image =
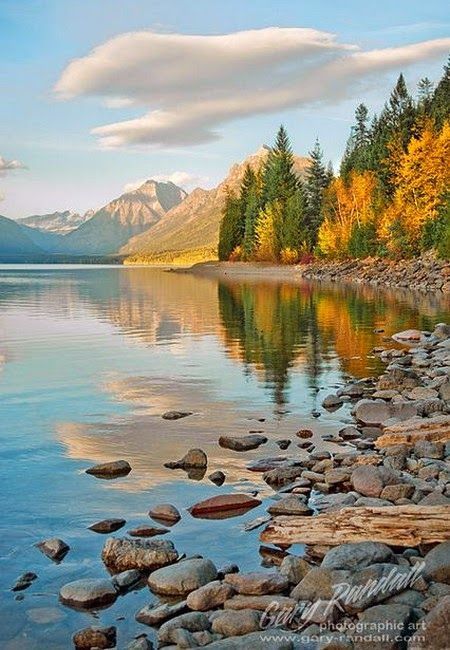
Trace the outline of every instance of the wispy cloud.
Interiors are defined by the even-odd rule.
[[[153,145],[167,147],[196,145],[218,139],[220,126],[238,118],[321,103],[333,103],[357,94],[361,82],[416,63],[442,56],[450,47],[450,39],[437,39],[399,47],[362,51],[354,44],[340,43],[335,35],[313,29],[293,28],[268,28],[214,36],[164,34],[147,31],[127,33],[116,37],[95,48],[86,56],[72,61],[63,72],[54,90],[61,99],[70,99],[81,96],[95,96],[114,106],[125,105],[146,108],[146,113],[136,118],[99,126],[92,131],[103,147]]]
[[[415,34],[423,32],[429,32],[432,30],[445,29],[449,27],[450,23],[446,22],[417,22],[413,23],[408,23],[386,27],[372,31],[370,32],[373,34],[383,35],[396,34]]]
[[[20,169],[26,169],[26,166],[18,160],[8,160],[0,156],[0,176],[4,176],[8,173]]]
[[[207,177],[193,174],[183,171],[176,171],[170,174],[160,174],[151,176],[148,178],[161,182],[171,182],[180,187],[189,191],[199,186],[203,186],[207,184],[210,179]],[[130,192],[136,190],[148,180],[148,179],[140,179],[126,184],[124,188],[124,192]]]

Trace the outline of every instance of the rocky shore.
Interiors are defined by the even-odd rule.
[[[302,277],[308,279],[329,282],[347,282],[385,287],[408,288],[425,292],[438,292],[450,293],[450,263],[443,260],[439,260],[430,255],[423,255],[420,259],[394,261],[377,258],[371,258],[360,260],[351,260],[328,262],[316,262],[302,268]]]
[[[387,366],[380,378],[369,377],[343,387],[326,397],[321,407],[330,411],[351,402],[353,423],[323,438],[332,448],[326,451],[313,446],[313,431],[303,429],[276,443],[285,455],[260,459],[247,465],[249,470],[260,474],[273,493],[265,502],[256,494],[220,493],[192,506],[187,513],[180,513],[175,504],[156,504],[148,515],[159,525],[129,531],[129,536],[107,537],[101,557],[106,570],[104,578],[86,578],[63,585],[58,598],[66,606],[91,612],[109,606],[134,589],[149,589],[149,603],[135,613],[136,638],[126,646],[128,650],[144,650],[154,647],[149,635],[156,635],[158,647],[181,648],[300,650],[419,650],[448,648],[450,605],[450,325],[438,324],[432,333],[410,330],[396,334],[391,345],[373,350]],[[268,514],[246,522],[245,531],[262,528],[260,553],[266,567],[257,572],[243,572],[237,565],[217,566],[207,557],[185,555],[168,539],[148,539],[162,534],[170,536],[170,527],[182,517],[218,518],[242,515],[264,503]],[[115,627],[92,626],[78,631],[73,637],[74,648],[125,648]],[[226,475],[219,471],[207,476],[208,457],[202,449],[190,449],[180,460],[167,460],[166,466],[209,478],[212,484],[222,485]],[[268,443],[266,436],[253,433],[247,436],[222,436],[218,443],[224,448],[242,453]],[[88,474],[101,478],[127,475],[133,469],[122,460],[88,468]],[[37,547],[53,561],[62,561],[71,550],[61,539],[41,541]],[[111,519],[95,523],[90,530],[111,534],[126,524],[124,519]],[[38,576],[30,573],[22,575],[14,589],[27,589]],[[170,412],[162,416],[173,420],[191,416],[191,412]],[[302,554],[292,552],[291,544],[305,543]]]

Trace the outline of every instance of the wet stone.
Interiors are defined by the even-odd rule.
[[[126,519],[116,518],[112,518],[99,521],[89,526],[88,528],[93,531],[102,534],[106,534],[114,532],[118,530],[124,526],[126,522]]]
[[[69,545],[62,540],[57,538],[51,538],[38,543],[36,546],[42,553],[52,560],[56,562],[62,561],[69,551],[70,549]]]

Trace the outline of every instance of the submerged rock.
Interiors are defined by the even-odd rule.
[[[169,596],[184,596],[210,582],[217,578],[217,570],[214,564],[208,559],[192,559],[179,562],[152,572],[148,579],[148,586],[154,593]]]
[[[53,538],[42,541],[36,544],[36,547],[45,555],[52,560],[56,562],[60,562],[66,556],[70,549],[69,545],[62,540],[57,538]]]
[[[24,590],[31,586],[32,582],[36,580],[39,577],[33,572],[26,572],[19,577],[11,589],[12,592],[20,591]]]
[[[166,420],[176,420],[184,418],[189,416],[193,414],[192,412],[184,411],[168,411],[168,412],[163,413],[162,418]]]
[[[220,486],[224,483],[226,478],[225,474],[222,471],[218,470],[216,471],[211,473],[208,477],[210,481],[219,486]]]
[[[253,435],[239,436],[221,436],[219,439],[219,444],[221,447],[230,449],[236,451],[246,451],[255,449],[268,441],[267,437],[259,434],[251,434]]]
[[[204,500],[194,505],[188,509],[191,515],[198,518],[217,518],[237,515],[245,512],[261,504],[260,500],[246,494],[236,493],[224,494]]]
[[[85,470],[86,473],[101,478],[113,478],[128,475],[131,471],[132,468],[128,462],[124,460],[119,460],[98,464],[93,466]]]
[[[80,630],[73,635],[73,641],[74,645],[77,650],[90,650],[93,648],[100,650],[116,647],[116,627],[112,626],[107,628],[95,627],[91,627]]]
[[[61,588],[59,596],[62,603],[74,608],[85,609],[104,607],[111,605],[116,599],[118,594],[111,581],[104,579],[82,579],[68,583]]]
[[[167,462],[163,465],[170,469],[179,469],[202,468],[207,468],[207,455],[203,450],[198,448],[194,448],[189,450],[180,460]]]
[[[133,537],[153,537],[157,535],[167,534],[169,531],[168,529],[142,525],[128,531],[128,534]]]
[[[178,558],[178,554],[172,542],[167,540],[154,540],[136,539],[132,540],[124,538],[109,538],[104,545],[102,552],[102,560],[109,569],[114,572],[120,572],[132,569],[136,569],[146,571],[151,571],[156,569],[176,562]]]

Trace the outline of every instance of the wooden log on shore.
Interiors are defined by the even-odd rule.
[[[403,421],[385,428],[382,435],[375,441],[376,448],[383,448],[390,445],[397,444],[406,444],[413,446],[416,442],[424,440],[434,442],[446,442],[450,440],[450,415],[443,415],[431,418],[414,418]]]
[[[281,544],[305,543],[335,546],[344,543],[370,541],[381,542],[392,546],[411,547],[442,542],[450,539],[450,506],[431,506],[406,505],[387,507],[347,507],[336,512],[320,514],[312,517],[281,516],[276,518],[262,531],[260,538],[264,543]]]

